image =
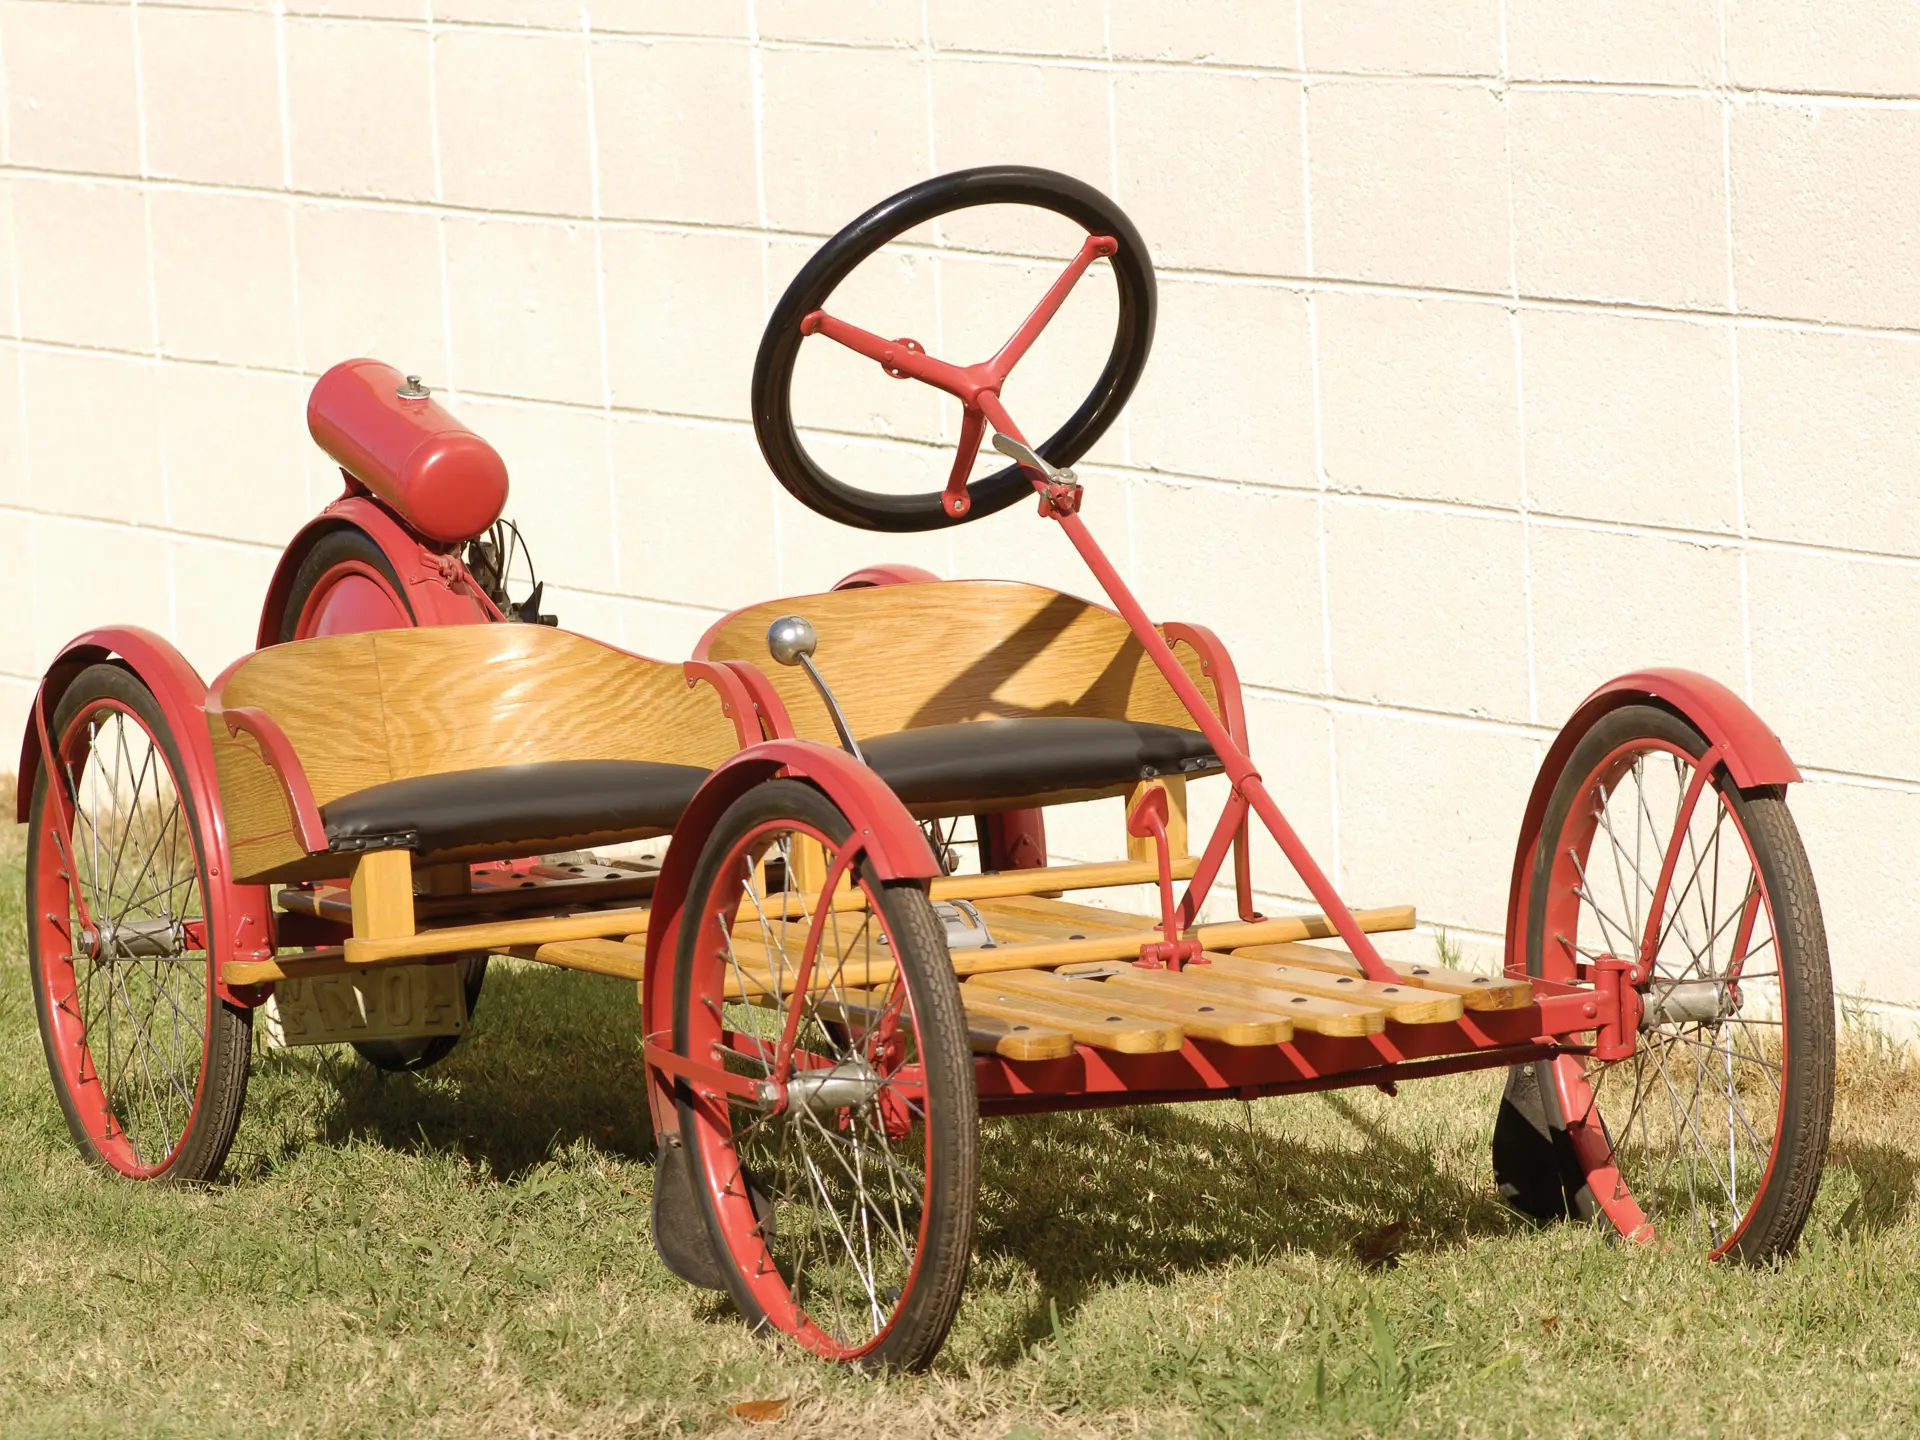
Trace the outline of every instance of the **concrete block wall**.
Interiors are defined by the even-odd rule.
[[[66,636],[96,620],[135,620],[171,634],[209,675],[245,647],[277,547],[336,487],[301,423],[306,386],[333,360],[371,352],[426,375],[508,458],[520,518],[566,623],[655,654],[681,655],[717,612],[884,558],[1086,588],[1062,544],[1019,510],[945,535],[888,540],[828,526],[777,491],[746,426],[748,371],[767,308],[814,244],[871,202],[924,175],[991,159],[1053,164],[1116,194],[1155,248],[1163,305],[1154,361],[1126,420],[1089,463],[1089,517],[1158,615],[1211,622],[1239,655],[1264,770],[1355,901],[1411,900],[1484,953],[1501,925],[1509,852],[1527,786],[1557,723],[1605,675],[1644,663],[1697,665],[1751,697],[1809,773],[1794,802],[1821,882],[1841,988],[1900,1015],[1920,1014],[1920,669],[1910,639],[1920,628],[1920,4],[1912,0],[1438,0],[1185,0],[0,0],[0,733],[16,734],[36,673]],[[925,463],[943,421],[884,383],[853,395],[828,378],[808,392],[836,431],[820,452],[849,467]],[[875,307],[910,333],[972,338],[975,318],[910,258],[870,279]],[[987,252],[948,271],[1025,298],[1043,272]],[[955,228],[959,244],[1025,248],[1021,232]],[[1059,827],[1063,849],[1104,843],[1092,821]]]

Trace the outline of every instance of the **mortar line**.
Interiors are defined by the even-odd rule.
[[[765,171],[765,90],[764,57],[766,43],[759,30],[756,0],[747,0],[749,73],[752,92],[752,127],[757,223],[752,232],[760,244],[763,314],[770,316],[774,301],[771,291],[771,236],[775,233],[769,221],[766,200]],[[785,591],[786,555],[786,529],[778,479],[769,474],[765,481],[772,546],[775,589]]]
[[[595,40],[589,7],[582,5],[579,12],[585,92],[593,245],[599,349],[602,369],[601,438],[605,466],[612,570],[616,583],[624,583],[620,495],[615,460],[613,399],[607,269],[604,247],[602,172],[594,66]],[[625,644],[625,617],[622,613],[615,624]]]
[[[1728,325],[1728,353],[1732,432],[1731,443],[1736,527],[1741,540],[1738,562],[1742,665],[1742,695],[1751,703],[1754,697],[1754,661],[1750,563],[1751,539],[1744,486],[1744,443],[1739,358],[1739,328],[1737,321]],[[1732,102],[1724,93],[1721,100],[1723,207],[1728,315],[1738,317],[1739,307],[1735,253],[1736,248],[1731,147]],[[1727,13],[1725,0],[1718,5],[1721,86],[1726,87],[1730,74],[1726,24]]]

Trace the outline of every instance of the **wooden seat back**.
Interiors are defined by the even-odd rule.
[[[340,862],[309,861],[292,828],[282,788],[252,735],[231,735],[218,710],[251,707],[265,711],[288,737],[318,805],[390,780],[537,761],[632,759],[714,767],[737,749],[736,732],[710,687],[689,688],[681,666],[638,657],[573,633],[536,625],[491,624],[366,632],[292,642],[254,652],[216,681],[209,720],[230,847],[238,879],[335,873]]]
[[[765,633],[773,620],[787,614],[803,615],[815,626],[819,643],[814,657],[858,738],[982,718],[1065,716],[1134,719],[1194,730],[1196,725],[1117,613],[1072,595],[1020,582],[966,580],[865,587],[765,602],[736,612],[714,625],[701,644],[705,659],[749,661],[763,671],[776,687],[799,735],[833,744],[836,735],[824,705],[801,668],[776,665],[768,656]],[[1196,654],[1182,645],[1175,653],[1211,704],[1217,702]]]

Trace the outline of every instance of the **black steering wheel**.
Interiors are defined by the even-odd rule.
[[[1133,391],[1150,353],[1157,299],[1151,262],[1137,230],[1114,202],[1083,182],[1057,172],[1025,166],[989,166],[954,172],[919,183],[881,202],[834,235],[801,269],[772,313],[757,354],[752,383],[753,419],[762,454],[784,488],[819,514],[858,528],[892,532],[927,531],[997,512],[1032,492],[1043,477],[1016,463],[972,482],[967,481],[986,425],[1015,440],[1025,440],[999,402],[1000,387],[1093,260],[1109,258],[1118,293],[1118,318],[1112,350],[1092,390],[1061,428],[1033,449],[1053,466],[1066,467],[1084,455],[1117,418]],[[938,216],[990,204],[1023,204],[1052,211],[1086,228],[1089,238],[1031,315],[995,356],[972,366],[956,366],[928,355],[916,340],[887,340],[834,318],[822,309],[835,288],[861,263],[896,237]],[[838,480],[820,467],[801,443],[792,414],[791,387],[802,340],[818,332],[876,361],[894,378],[921,380],[959,398],[964,406],[959,449],[946,490],[903,495],[869,490]]]

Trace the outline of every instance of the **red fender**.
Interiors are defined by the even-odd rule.
[[[929,881],[941,872],[922,831],[893,792],[872,771],[839,749],[799,739],[776,739],[743,749],[709,775],[679,820],[654,890],[646,944],[645,978],[641,985],[643,1035],[662,1033],[671,1025],[673,977],[680,919],[695,867],[708,839],[727,807],[757,784],[782,776],[804,779],[823,791],[852,823],[882,881]],[[657,1134],[677,1133],[679,1121],[669,1090],[650,1074],[649,1098]]]
[[[284,614],[298,570],[315,544],[325,535],[339,529],[359,529],[375,542],[392,566],[418,626],[481,623],[494,618],[487,603],[467,588],[464,567],[457,561],[457,548],[434,547],[404,525],[383,505],[350,480],[347,492],[306,523],[284,550],[269,585],[256,636],[257,649],[279,643]]]
[[[1803,778],[1779,739],[1740,696],[1705,674],[1677,668],[1656,668],[1629,673],[1609,680],[1589,695],[1562,727],[1543,762],[1525,809],[1511,878],[1507,922],[1507,969],[1516,975],[1525,971],[1521,930],[1535,846],[1551,794],[1575,746],[1602,716],[1625,705],[1652,702],[1688,720],[1719,750],[1730,777],[1741,789],[1794,783]]]
[[[90,630],[67,644],[49,668],[36,695],[21,749],[16,819],[24,824],[43,757],[35,715],[44,715],[49,723],[67,689],[88,665],[119,657],[154,695],[174,733],[186,774],[180,777],[191,793],[209,876],[205,897],[211,934],[228,936],[234,959],[267,959],[275,952],[269,887],[231,883],[231,864],[211,742],[205,718],[207,687],[188,661],[166,639],[141,627],[121,626]],[[263,1002],[271,987],[230,987],[216,976],[217,993],[227,1002],[248,1007]]]
[[[886,563],[860,569],[846,575],[831,587],[833,591],[897,584],[936,581],[942,578],[920,567],[902,563]]]

